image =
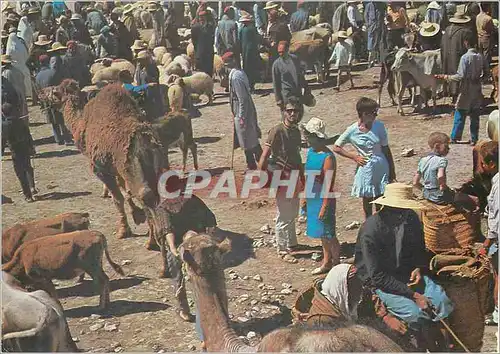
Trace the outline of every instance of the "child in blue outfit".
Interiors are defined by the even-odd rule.
[[[413,181],[413,185],[423,190],[423,197],[431,202],[442,205],[452,203],[454,199],[453,191],[446,185],[446,169],[449,161],[444,157],[448,154],[450,139],[446,134],[439,132],[434,132],[430,134],[428,141],[429,146],[432,150],[431,153],[421,159],[418,165],[418,169]]]

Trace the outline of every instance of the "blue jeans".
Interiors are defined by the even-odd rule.
[[[466,117],[468,114],[470,117],[470,134],[472,142],[477,142],[479,133],[479,110],[474,110],[468,111],[466,110],[456,109],[454,115],[454,122],[451,135],[452,140],[462,140],[462,134],[464,129]]]
[[[453,306],[450,299],[446,295],[442,287],[436,284],[427,276],[423,276],[423,281],[425,284],[425,289],[423,295],[427,297],[432,303],[438,316],[433,319],[430,316],[428,312],[421,310],[413,300],[403,296],[386,293],[378,289],[377,288],[376,293],[387,308],[388,311],[408,324],[410,328],[417,330],[421,328],[427,321],[432,321],[437,322],[441,319],[447,318],[453,310]]]

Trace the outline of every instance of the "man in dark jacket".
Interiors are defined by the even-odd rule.
[[[62,58],[63,64],[68,72],[71,79],[73,79],[79,83],[80,88],[90,85],[91,81],[91,76],[90,71],[86,64],[84,58],[77,52],[78,46],[75,41],[69,41],[67,45],[68,49],[66,54]]]
[[[130,61],[133,59],[133,55],[132,51],[130,47],[133,45],[134,41],[130,33],[123,23],[119,19],[119,15],[116,13],[112,13],[110,16],[112,23],[111,30],[115,35],[117,39],[118,43],[118,58],[122,58]]]
[[[20,97],[15,89],[8,79],[2,78],[1,86],[2,90],[2,138],[5,138],[7,144],[11,152],[14,169],[16,175],[21,185],[23,193],[27,202],[34,202],[33,195],[38,193],[35,187],[34,172],[30,158],[34,153],[33,141],[30,134],[28,126],[20,119],[21,109],[21,102]]]
[[[280,108],[283,116],[284,108],[286,105],[292,98],[299,102],[302,100],[303,96],[309,93],[308,85],[298,59],[296,56],[288,52],[288,43],[282,40],[278,45],[279,58],[273,63],[272,70],[273,86],[276,102],[276,103]],[[298,108],[299,112],[299,119],[302,119],[304,111],[303,104],[301,102]]]
[[[214,35],[215,29],[212,23],[207,20],[207,11],[205,10],[199,12],[199,22],[192,26],[191,34],[195,52],[195,60],[197,69],[208,74],[209,76],[213,76],[214,40]]]
[[[291,15],[290,22],[290,32],[296,32],[304,30],[308,28],[309,28],[309,14],[306,8],[305,7],[304,1],[299,1],[297,4],[297,11],[296,11]]]
[[[472,32],[469,27],[470,18],[463,13],[457,12],[449,21],[451,24],[447,27],[442,39],[441,48],[441,55],[443,74],[451,75],[456,73],[459,63],[461,57],[466,53],[467,49],[464,44],[464,40],[468,35],[473,36]],[[447,95],[453,97],[453,103],[456,102],[459,92],[459,83],[455,82],[451,82],[445,85],[445,91]]]
[[[93,41],[91,36],[87,28],[84,23],[82,16],[79,14],[73,14],[71,18],[71,20],[74,30],[72,33],[72,40],[80,42],[84,44],[94,46]]]
[[[407,324],[410,330],[416,331],[421,336],[420,349],[438,350],[447,351],[447,347],[436,348],[436,341],[445,346],[447,341],[442,338],[430,338],[440,331],[429,331],[425,329],[430,324],[446,318],[453,311],[453,306],[443,289],[422,273],[430,262],[426,254],[423,230],[418,215],[411,209],[422,209],[423,205],[413,199],[412,187],[401,183],[386,184],[384,196],[374,200],[375,204],[383,205],[383,209],[367,219],[359,231],[355,249],[355,263],[357,270],[357,275],[365,286],[373,290],[391,313]],[[435,310],[437,316],[430,316],[431,308]]]
[[[278,52],[277,48],[279,42],[283,41],[290,42],[291,38],[291,34],[287,25],[279,18],[279,14],[278,9],[279,5],[275,3],[272,3],[265,7],[268,12],[268,21],[269,23],[267,31],[267,35],[268,43],[270,50],[270,61],[271,65],[278,57]]]
[[[237,63],[239,63],[238,36],[238,29],[235,19],[235,12],[233,8],[228,6],[224,9],[224,14],[218,24],[217,31],[216,49],[219,56],[223,55],[227,52],[233,52],[233,55],[236,55],[235,59]]]

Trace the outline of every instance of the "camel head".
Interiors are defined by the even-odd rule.
[[[197,234],[189,231],[185,236],[183,242],[180,247],[180,254],[183,261],[186,265],[187,272],[189,277],[203,277],[205,278],[218,275],[222,270],[222,257],[224,253],[228,252],[229,248],[228,244],[224,242],[219,245],[211,236],[204,234]]]
[[[85,94],[81,90],[77,81],[70,79],[64,79],[59,86],[55,87],[53,94],[63,105],[67,100],[70,100],[82,109],[86,99]]]

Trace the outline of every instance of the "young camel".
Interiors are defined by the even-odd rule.
[[[135,101],[120,85],[112,84],[105,87],[91,100],[86,104],[78,85],[74,80],[65,80],[54,90],[53,95],[61,102],[64,119],[82,153],[90,159],[93,172],[104,184],[111,193],[119,214],[118,238],[131,236],[131,230],[127,221],[124,204],[126,200],[132,209],[133,221],[138,224],[148,221],[149,229],[149,241],[146,247],[151,248],[155,245],[153,220],[154,210],[159,200],[157,180],[163,170],[168,169],[168,160],[157,134],[148,123],[141,122],[139,109]],[[132,197],[138,200],[144,209],[137,207],[133,202]],[[120,190],[125,190],[125,198]]]
[[[222,266],[222,256],[228,249],[228,245],[223,243],[219,245],[207,235],[194,235],[190,233],[185,235],[185,240],[180,248],[180,254],[186,266],[187,275],[192,284],[200,316],[201,327],[205,338],[205,344],[208,351],[229,352],[367,352],[399,352],[403,351],[397,344],[380,332],[368,326],[340,323],[336,325],[325,327],[316,327],[304,325],[296,325],[276,330],[266,335],[257,347],[251,347],[245,344],[231,327],[228,315],[227,297],[224,274]]]

